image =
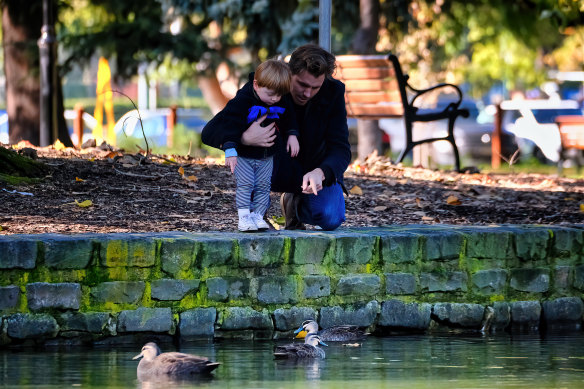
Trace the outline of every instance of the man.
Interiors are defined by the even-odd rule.
[[[345,87],[343,83],[332,78],[335,67],[335,57],[317,45],[307,44],[296,49],[291,55],[289,66],[292,72],[291,95],[299,128],[300,152],[298,158],[293,158],[286,152],[284,144],[279,144],[275,155],[271,186],[272,191],[283,192],[280,203],[286,220],[285,229],[304,229],[304,223],[319,226],[325,230],[335,230],[345,219],[345,205],[342,186],[344,173],[350,162],[351,156],[344,98]],[[250,146],[271,147],[276,139],[274,123],[262,128],[261,122],[267,117],[263,116],[256,121],[242,134],[241,143]],[[216,123],[204,128],[202,135],[203,142],[214,147],[222,148],[215,135],[221,132],[228,123]]]

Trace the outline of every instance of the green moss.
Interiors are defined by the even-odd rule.
[[[502,295],[493,295],[489,297],[489,301],[492,303],[500,301],[505,301],[505,297]]]
[[[292,251],[292,242],[291,238],[288,237],[284,239],[284,241],[282,251],[282,256],[284,265],[289,265],[290,260]]]
[[[151,283],[149,282],[145,282],[145,287],[142,299],[142,306],[145,307],[150,307],[154,306],[151,296]]]

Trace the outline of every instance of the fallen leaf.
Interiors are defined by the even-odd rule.
[[[573,197],[566,197],[565,196],[564,201],[574,201],[577,200]]]
[[[8,229],[9,228],[0,225],[0,231],[3,231]]]
[[[452,205],[459,205],[463,204],[461,202],[456,196],[451,195],[447,198],[446,202],[447,204]]]
[[[276,223],[280,225],[284,225],[285,223],[285,217],[283,216],[280,217],[272,216],[272,218]]]
[[[76,199],[75,202],[79,207],[86,208],[92,206],[93,204],[91,200],[85,200],[81,202],[78,202]]]
[[[422,219],[422,221],[434,221],[434,218],[432,217],[427,216],[423,216]]]
[[[415,199],[417,207],[422,208],[423,208],[423,206],[420,199],[418,198]]]
[[[349,192],[352,194],[357,195],[363,195],[363,191],[362,190],[359,186],[356,185],[352,187]]]
[[[584,204],[581,203],[579,206],[580,207],[580,211],[583,212],[584,212]]]
[[[183,179],[187,180],[188,181],[196,182],[198,179],[197,177],[193,175],[189,176],[184,176],[183,174]]]
[[[84,182],[85,180],[78,177],[76,177],[75,180],[77,182]]]
[[[379,212],[382,211],[384,211],[389,207],[385,206],[377,206],[373,208],[373,211]]]
[[[181,167],[179,167],[178,172],[179,174],[184,176],[184,169],[181,165]]]
[[[54,144],[53,147],[54,145],[55,150],[60,151],[65,149],[66,148],[64,144],[59,140],[57,139]]]

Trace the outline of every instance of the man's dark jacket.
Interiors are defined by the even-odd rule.
[[[207,123],[202,132],[202,141],[207,145],[224,150],[231,148],[236,148],[238,156],[256,159],[264,158],[274,155],[278,149],[276,145],[286,140],[289,135],[298,135],[298,128],[292,100],[289,94],[282,97],[280,101],[274,105],[285,109],[278,119],[268,118],[261,124],[265,126],[275,121],[279,129],[276,144],[269,148],[244,145],[240,143],[241,135],[249,126],[248,119],[249,110],[253,106],[258,106],[269,109],[268,105],[261,101],[253,89],[253,73],[251,73],[247,82],[217,115]],[[257,120],[256,116],[253,120]]]
[[[343,184],[343,175],[350,162],[351,154],[348,138],[347,116],[344,97],[345,87],[343,83],[334,79],[325,78],[322,86],[318,93],[306,104],[303,117],[298,117],[300,150],[298,158],[291,158],[286,151],[284,141],[275,145],[278,149],[274,157],[274,166],[271,190],[277,192],[285,192],[300,193],[303,175],[319,167],[323,170],[325,177],[324,184],[328,186],[337,182]],[[223,127],[222,123],[210,123],[203,130],[202,138],[203,142],[214,147],[218,147],[217,137],[215,135]]]

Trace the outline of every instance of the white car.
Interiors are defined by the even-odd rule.
[[[514,134],[517,139],[523,155],[536,154],[538,149],[548,161],[558,162],[560,157],[561,143],[560,133],[558,126],[555,122],[555,117],[569,115],[582,116],[584,113],[576,101],[570,100],[512,100],[502,102],[501,107],[505,112],[504,115],[516,119],[506,125],[505,128],[510,133]]]

